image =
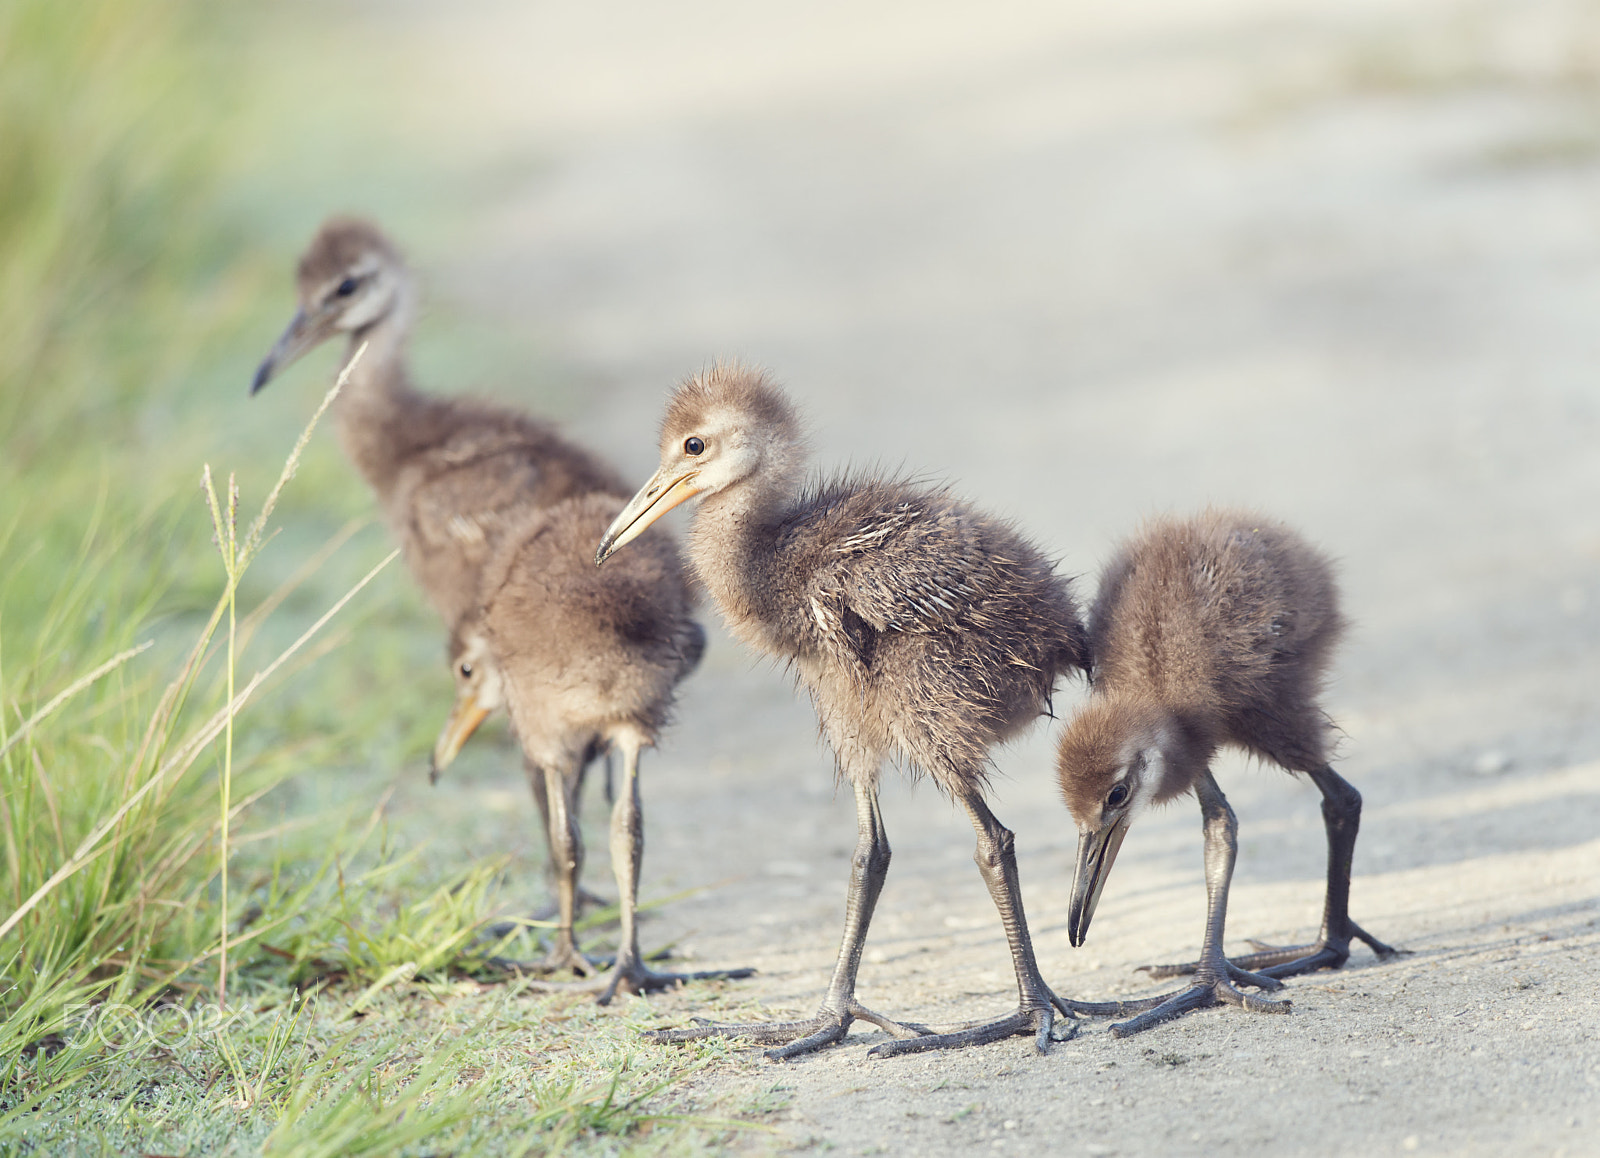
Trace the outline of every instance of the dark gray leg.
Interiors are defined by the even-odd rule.
[[[1254,940],[1249,942],[1262,951],[1230,959],[1235,966],[1280,979],[1325,968],[1338,969],[1348,960],[1352,938],[1366,943],[1382,961],[1401,953],[1371,936],[1349,917],[1349,895],[1354,849],[1358,833],[1362,800],[1359,792],[1328,765],[1308,774],[1323,795],[1322,811],[1324,817],[1328,849],[1327,885],[1321,930],[1315,943],[1295,946],[1268,946]],[[1194,972],[1194,964],[1146,967],[1153,977],[1175,976]]]
[[[612,817],[610,840],[613,868],[619,891],[621,911],[620,941],[616,964],[598,998],[600,1005],[608,1004],[619,988],[627,992],[639,993],[665,988],[693,980],[733,979],[751,976],[756,971],[751,968],[680,973],[653,971],[645,967],[639,948],[636,918],[638,886],[644,842],[638,770],[642,740],[636,734],[621,738],[623,765],[622,790],[616,799]],[[607,759],[608,783],[611,764],[609,753]]]
[[[1258,1012],[1288,1013],[1291,1005],[1287,1000],[1275,1001],[1241,993],[1235,983],[1267,990],[1281,989],[1280,981],[1238,968],[1227,960],[1222,950],[1228,892],[1237,849],[1237,819],[1208,769],[1196,784],[1205,835],[1205,872],[1208,898],[1206,927],[1200,958],[1194,970],[1195,980],[1191,986],[1174,994],[1128,1005],[1148,1005],[1145,1011],[1126,1021],[1111,1025],[1112,1036],[1127,1037],[1196,1009],[1224,1002]]]
[[[1033,1034],[1037,1053],[1047,1053],[1057,1008],[1071,1016],[1069,1004],[1056,998],[1044,982],[1038,969],[1024,913],[1014,852],[1014,834],[998,821],[979,794],[969,793],[962,800],[977,833],[976,863],[1002,920],[1013,962],[1019,993],[1018,1010],[995,1021],[967,1026],[955,1031],[881,1043],[870,1053],[885,1056],[935,1049],[982,1045],[1020,1034]],[[1072,1032],[1057,1040],[1068,1040],[1077,1029],[1074,1023]]]
[[[854,1019],[865,1020],[897,1036],[909,1037],[926,1031],[925,1027],[895,1022],[862,1006],[854,999],[855,986],[870,920],[888,870],[890,850],[876,794],[867,776],[854,779],[859,828],[847,898],[845,925],[835,969],[826,995],[815,1018],[799,1021],[731,1025],[704,1023],[689,1029],[659,1031],[645,1035],[657,1041],[681,1042],[716,1036],[740,1037],[780,1047],[767,1051],[768,1058],[780,1061],[843,1039]]]

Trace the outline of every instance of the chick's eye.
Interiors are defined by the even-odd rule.
[[[697,456],[703,453],[705,446],[703,440],[696,436],[692,436],[684,441],[684,449],[685,453],[691,456]]]
[[[1116,808],[1121,806],[1128,800],[1129,790],[1125,784],[1119,783],[1113,787],[1107,797],[1106,802],[1109,807]]]
[[[351,277],[345,277],[335,289],[335,295],[339,297],[348,297],[352,295],[358,287],[359,283],[358,279]]]
[[[471,663],[463,662],[459,668],[461,676],[465,678],[470,678],[474,672]]]

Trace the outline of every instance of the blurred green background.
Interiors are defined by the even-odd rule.
[[[526,1066],[525,1017],[545,1018],[547,1040],[563,1040],[566,1020],[537,1003],[508,1006],[499,987],[448,989],[479,921],[497,909],[509,842],[491,826],[468,838],[485,854],[464,870],[458,847],[434,857],[423,829],[396,835],[377,807],[396,776],[418,775],[451,693],[436,624],[398,566],[390,568],[239,717],[230,769],[235,803],[228,914],[218,912],[220,743],[144,798],[136,790],[224,700],[222,634],[188,684],[173,685],[226,584],[200,485],[202,467],[239,480],[242,524],[253,517],[329,379],[331,351],[275,386],[276,406],[246,396],[253,368],[292,312],[292,261],[324,214],[355,210],[381,219],[422,261],[448,243],[468,188],[469,158],[387,116],[386,97],[403,87],[375,65],[346,9],[191,0],[5,0],[0,5],[0,717],[4,844],[0,905],[9,915],[42,888],[42,898],[0,942],[0,1146],[85,1154],[127,1148],[216,1153],[393,1153],[426,1137],[496,1153],[585,1132],[629,1133],[647,1111],[615,1095],[666,1086],[685,1059],[640,1063],[628,1019],[613,1019],[554,1068]],[[237,590],[241,617],[283,589],[286,597],[240,652],[238,681],[265,665],[391,549],[365,493],[324,430],[312,442],[276,513],[270,541]],[[515,371],[526,403],[540,404],[539,353],[510,330],[473,325],[435,296],[415,353],[422,372],[462,389]],[[251,939],[232,950],[228,1007],[249,1015],[228,1030],[174,1047],[102,1034],[88,1047],[73,1037],[72,1010],[214,1009],[219,921]],[[146,640],[156,644],[21,734],[23,723],[102,660]],[[415,980],[459,997],[439,1027],[406,1006]],[[512,909],[538,894],[537,853],[513,873]],[[344,544],[299,583],[284,586],[328,545]],[[100,844],[79,843],[131,806]],[[308,1013],[295,995],[318,989],[325,1001]],[[51,874],[91,847],[72,876]]]
[[[327,381],[334,354],[326,351],[273,390],[296,403],[247,398],[250,373],[291,312],[293,259],[324,214],[359,210],[385,222],[422,260],[448,243],[466,172],[446,139],[422,141],[383,115],[383,93],[397,82],[376,72],[341,10],[321,6],[109,0],[69,5],[10,0],[0,9],[0,536],[0,643],[9,662],[5,694],[13,708],[131,638],[138,601],[152,602],[157,625],[208,609],[222,579],[197,486],[202,465],[237,474],[248,508],[259,502]],[[370,513],[372,504],[326,437],[315,439],[280,509],[285,525],[241,590],[247,606],[271,591],[350,518]],[[474,327],[433,295],[416,354],[422,370],[461,390],[510,371],[537,396],[536,353],[504,328]],[[447,687],[432,648],[423,656],[402,652],[345,671],[337,684],[304,686],[290,695],[314,719],[296,718],[292,726],[349,724],[381,687],[399,694],[429,681],[395,677],[421,666]],[[262,639],[266,647],[325,606],[388,549],[374,528],[291,597],[287,618]],[[98,575],[98,610],[66,632],[43,613],[84,557],[116,562],[117,583]],[[363,611],[427,620],[399,570],[382,577]],[[418,735],[390,735],[375,718],[358,727],[381,760],[417,752]],[[426,714],[385,713],[390,727],[426,727]]]

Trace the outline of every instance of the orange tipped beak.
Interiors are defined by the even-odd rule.
[[[1090,921],[1097,906],[1107,878],[1129,827],[1129,816],[1125,814],[1114,822],[1094,832],[1082,832],[1080,837],[1077,867],[1069,913],[1069,940],[1074,947],[1081,947],[1085,940]]]
[[[437,741],[431,757],[429,783],[436,783],[440,773],[451,764],[466,741],[490,714],[490,710],[480,706],[472,693],[468,691],[460,695]]]
[[[598,546],[595,558],[597,567],[603,565],[607,558],[637,537],[666,513],[701,492],[702,488],[698,484],[698,469],[681,467],[670,469],[663,466],[635,495],[608,528]]]

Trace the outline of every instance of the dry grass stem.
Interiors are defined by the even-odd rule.
[[[148,640],[143,643],[119,653],[69,685],[28,718],[0,747],[0,758],[5,755],[40,723],[76,695],[125,663],[153,646],[154,640]]]

